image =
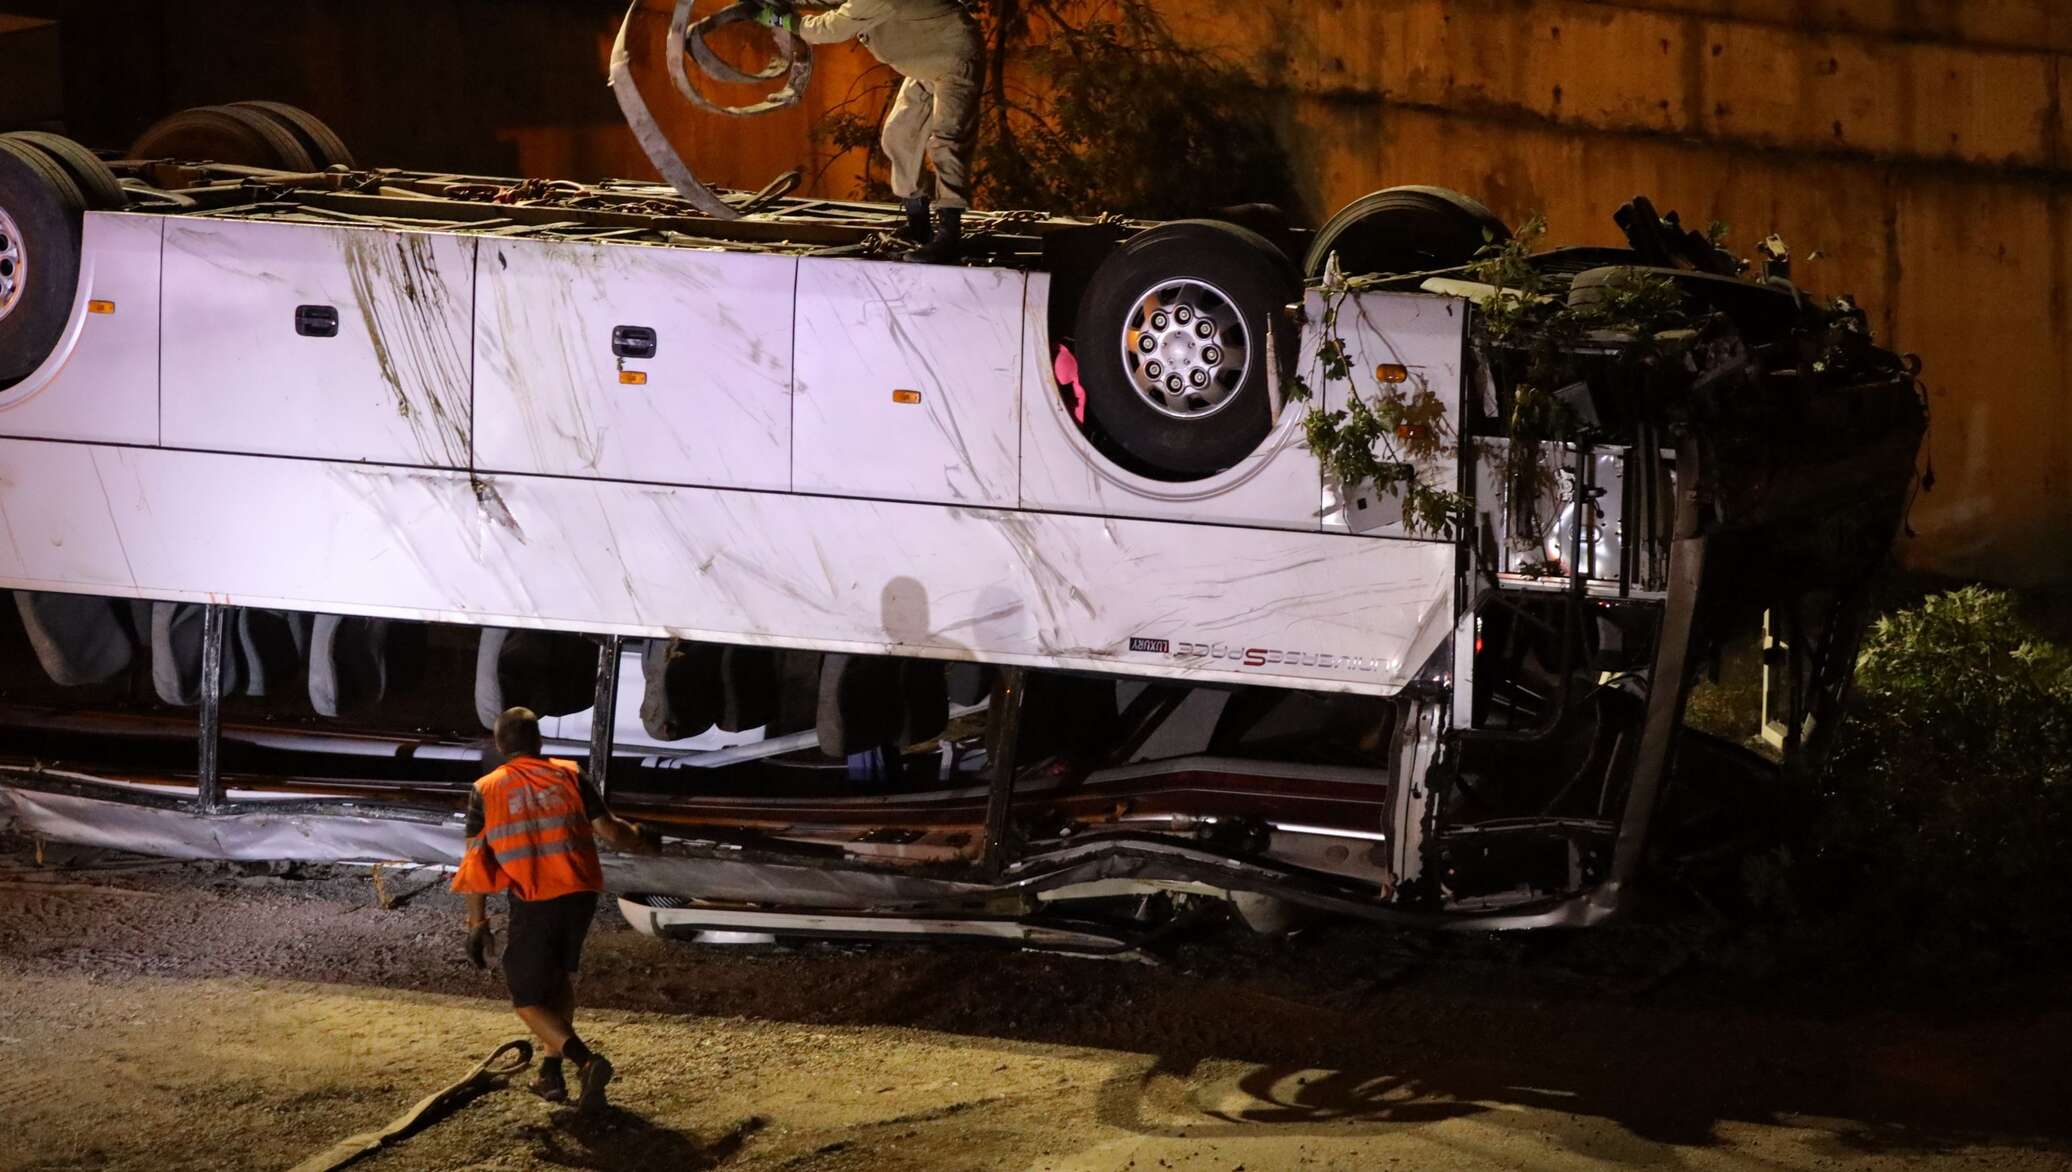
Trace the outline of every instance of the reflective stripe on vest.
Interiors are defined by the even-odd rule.
[[[583,849],[586,845],[573,840],[564,840],[546,844],[526,844],[515,848],[497,851],[496,856],[500,864],[504,865],[524,859],[549,857]]]
[[[602,891],[603,884],[589,820],[584,815],[578,770],[571,762],[520,757],[477,782],[485,817],[480,853],[515,896],[533,902],[586,891]]]
[[[522,834],[559,827],[572,829],[588,825],[588,819],[577,814],[545,816],[504,823],[495,827],[495,834],[488,834],[485,826],[485,835],[493,842]]]

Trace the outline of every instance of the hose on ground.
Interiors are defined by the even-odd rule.
[[[530,1040],[516,1039],[503,1043],[463,1078],[429,1095],[382,1128],[351,1136],[295,1165],[290,1172],[332,1172],[372,1152],[398,1142],[440,1118],[465,1101],[486,1090],[499,1086],[531,1064],[533,1049]]]

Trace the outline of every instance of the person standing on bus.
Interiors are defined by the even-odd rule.
[[[976,21],[959,0],[846,0],[836,9],[800,18],[778,0],[766,0],[758,17],[759,23],[793,32],[811,44],[839,43],[853,38],[904,78],[881,130],[881,145],[890,162],[892,192],[902,200],[907,217],[906,236],[922,243],[908,258],[942,264],[958,259],[962,214],[969,206],[971,162],[976,148],[984,45]],[[933,226],[928,219],[932,201],[921,185],[924,156],[934,170]]]

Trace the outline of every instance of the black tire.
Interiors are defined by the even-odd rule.
[[[261,100],[232,103],[232,107],[256,111],[269,117],[295,137],[318,169],[340,166],[350,169],[355,166],[353,156],[341,138],[321,119],[305,110],[285,103]]]
[[[70,321],[79,277],[82,219],[86,201],[75,182],[46,154],[27,144],[0,139],[0,206],[21,238],[0,249],[0,263],[15,286],[11,302],[0,296],[0,387],[25,377],[43,363],[57,345]]]
[[[1485,247],[1509,241],[1511,229],[1485,205],[1459,192],[1437,187],[1404,186],[1371,193],[1348,204],[1325,223],[1311,243],[1303,265],[1304,275],[1313,278],[1321,275],[1331,252],[1338,252],[1340,271],[1347,275],[1427,272],[1454,268],[1473,262]]]
[[[1760,284],[1738,278],[1679,269],[1639,266],[1597,268],[1574,276],[1567,299],[1569,306],[1593,305],[1604,296],[1604,287],[1628,273],[1638,273],[1670,280],[1690,301],[1726,315],[1746,339],[1765,340],[1792,329],[1799,319],[1800,298],[1789,285]]]
[[[203,106],[175,113],[150,126],[131,146],[129,153],[134,159],[174,158],[186,161],[241,165],[294,172],[312,172],[319,169],[298,139],[275,118],[261,111],[233,106]]]
[[[1282,308],[1300,297],[1301,281],[1286,257],[1259,234],[1218,220],[1191,220],[1170,222],[1136,235],[1099,266],[1079,307],[1074,340],[1090,422],[1122,452],[1134,470],[1171,481],[1199,479],[1227,469],[1258,448],[1270,429],[1267,337],[1272,333],[1279,358],[1288,359],[1295,343]],[[1244,328],[1247,364],[1222,406],[1195,418],[1179,418],[1159,410],[1133,385],[1121,342],[1146,291],[1168,280],[1202,282],[1224,293]]]
[[[8,138],[28,144],[40,150],[68,174],[80,190],[88,210],[121,210],[127,207],[128,199],[117,177],[99,157],[83,146],[61,135],[36,131],[21,131],[8,134]]]

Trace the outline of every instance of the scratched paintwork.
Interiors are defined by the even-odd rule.
[[[392,397],[397,415],[407,423],[423,463],[455,467],[467,465],[470,445],[466,391],[470,383],[468,336],[451,329],[454,322],[472,317],[472,292],[468,272],[442,273],[437,238],[426,234],[358,231],[336,234],[356,307],[383,381]],[[449,257],[472,261],[472,240],[462,248],[445,250]]]
[[[161,390],[162,442],[175,446],[466,468],[470,457],[474,239],[451,235],[295,224],[266,224],[174,219],[166,225]],[[294,328],[298,306],[330,306],[339,316],[337,337],[301,337]]]
[[[1011,271],[807,257],[799,262],[798,314],[813,343],[800,348],[797,361],[795,482],[798,488],[950,503],[1012,504],[1017,502],[1017,417],[1020,393],[1024,275]],[[897,403],[894,390],[919,391],[920,403]]]
[[[796,261],[790,257],[550,241],[486,240],[478,259],[476,346],[477,465],[483,469],[757,488],[789,488],[793,324],[791,299]],[[658,331],[657,351],[651,359],[619,358],[611,350],[616,326],[644,326]],[[620,381],[627,370],[645,378],[635,385]]]
[[[1059,392],[1028,356],[1049,349],[1020,273],[667,250],[509,240],[321,226],[165,219],[164,279],[198,291],[165,302],[162,446],[0,438],[0,586],[284,609],[1014,663],[1136,675],[1393,694],[1441,647],[1456,608],[1453,547],[1320,532],[1315,458],[1276,439],[1259,465],[1184,498],[1101,477],[1094,497],[1023,500],[1028,468],[1102,467],[1089,448],[1026,443],[1036,422],[1056,427]],[[653,361],[609,357],[612,324],[654,324],[663,347]],[[293,309],[312,302],[340,309],[336,338],[298,337]],[[91,388],[63,388],[75,424],[92,422]],[[1390,345],[1429,343],[1406,317]],[[644,387],[617,381],[622,365],[652,374]],[[890,400],[905,385],[924,393],[918,406]]]
[[[1388,695],[1400,687],[1443,637],[1453,608],[1451,546],[1331,535],[773,493],[375,466],[331,461],[0,439],[0,468],[29,470],[38,493],[0,487],[0,524],[15,537],[0,549],[0,587],[69,587],[107,595],[219,601],[268,608],[704,639],[741,644],[912,654],[1203,680],[1241,680]],[[1357,670],[1312,663],[1270,667],[1129,651],[1133,636],[1372,659]],[[66,504],[56,517],[36,504],[45,492]]]

